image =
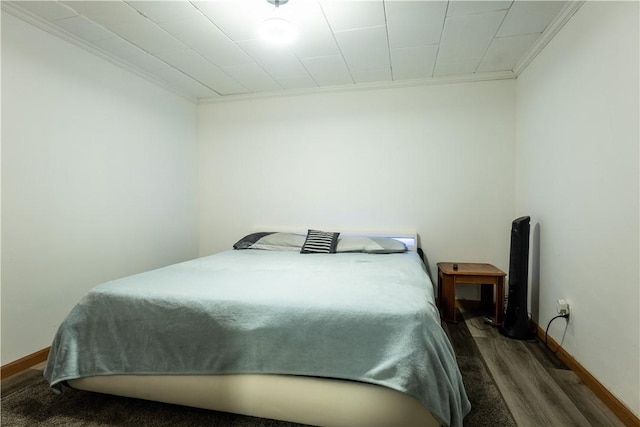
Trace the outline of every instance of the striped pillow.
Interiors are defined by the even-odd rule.
[[[300,252],[301,253],[335,253],[338,239],[340,232],[326,232],[315,230],[309,230],[304,244]]]

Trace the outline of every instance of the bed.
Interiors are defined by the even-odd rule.
[[[451,345],[441,327],[432,285],[419,255],[404,243],[415,249],[415,236],[374,237],[348,236],[311,230],[306,235],[290,233],[253,233],[240,239],[230,250],[102,284],[85,294],[61,325],[52,344],[44,375],[54,391],[60,392],[64,384],[80,389],[314,425],[357,426],[460,426],[470,407]]]

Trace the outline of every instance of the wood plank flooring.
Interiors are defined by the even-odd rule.
[[[560,361],[541,342],[515,340],[502,336],[496,328],[483,324],[484,317],[487,313],[462,309],[464,320],[487,366],[518,426],[577,426],[584,427],[625,426],[603,402],[598,399],[593,392],[584,385],[579,378]]]
[[[2,380],[1,384],[0,395],[5,396],[22,387],[37,382],[42,378],[46,362],[42,362],[30,368]]]

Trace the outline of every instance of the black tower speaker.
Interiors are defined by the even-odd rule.
[[[529,320],[527,307],[528,291],[528,266],[529,250],[530,216],[524,216],[516,219],[512,222],[510,256],[508,283],[508,298],[506,314],[504,321],[500,328],[501,334],[511,338],[523,340],[531,339],[533,335]]]

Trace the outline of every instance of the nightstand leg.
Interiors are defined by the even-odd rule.
[[[496,289],[495,296],[495,301],[496,311],[495,320],[496,324],[503,324],[504,308],[504,277],[497,277]]]
[[[455,281],[453,276],[449,275],[445,275],[442,279],[442,301],[441,305],[443,312],[443,316],[444,320],[454,322],[456,321],[456,311],[455,288]]]

